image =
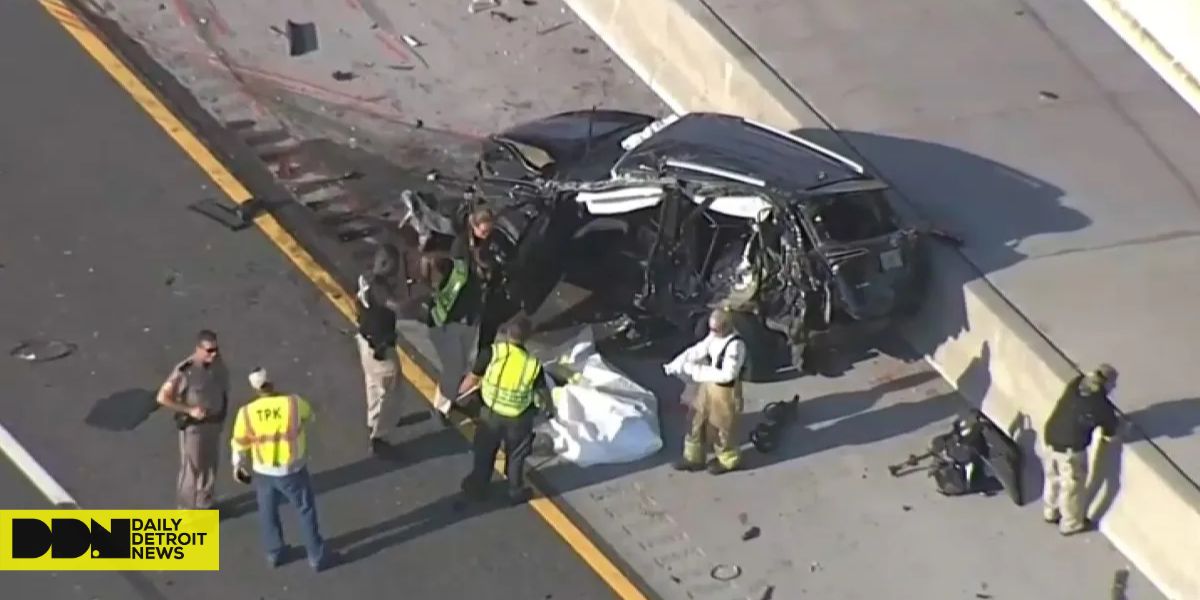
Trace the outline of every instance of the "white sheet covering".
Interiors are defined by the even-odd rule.
[[[633,462],[652,455],[662,448],[657,411],[657,401],[654,394],[611,367],[596,350],[590,329],[586,329],[558,347],[547,349],[534,348],[535,353],[547,368],[571,378],[567,385],[553,388],[556,419],[538,427],[540,432],[550,436],[554,443],[555,453],[564,459],[580,466]]]

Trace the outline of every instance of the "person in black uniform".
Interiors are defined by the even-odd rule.
[[[1105,439],[1109,440],[1118,433],[1118,418],[1108,396],[1116,386],[1117,372],[1111,365],[1101,364],[1097,369],[1072,381],[1061,396],[1045,425],[1043,463],[1045,475],[1043,516],[1048,523],[1058,523],[1060,534],[1071,535],[1088,529],[1092,525],[1087,518],[1088,499],[1084,496],[1088,467],[1087,450],[1091,443],[1095,428],[1100,428]]]

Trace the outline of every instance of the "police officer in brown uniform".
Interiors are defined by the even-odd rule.
[[[210,509],[214,507],[214,490],[219,458],[222,430],[228,402],[229,382],[228,372],[219,354],[216,333],[203,329],[198,335],[197,344],[191,356],[176,365],[158,392],[157,400],[160,405],[175,412],[175,420],[179,433],[180,466],[177,483],[177,507],[181,509]]]

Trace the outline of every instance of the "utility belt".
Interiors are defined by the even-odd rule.
[[[225,410],[218,413],[208,415],[202,419],[196,419],[187,414],[177,413],[174,416],[176,427],[180,430],[184,430],[191,426],[223,423],[225,418]]]

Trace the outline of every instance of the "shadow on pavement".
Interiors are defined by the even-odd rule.
[[[398,454],[395,458],[387,457],[369,457],[355,462],[313,473],[312,478],[315,491],[318,496],[325,493],[379,477],[415,464],[451,453],[466,451],[460,435],[453,429],[438,429],[397,446]],[[251,490],[219,502],[220,520],[225,521],[256,512],[257,508],[255,493]]]
[[[116,392],[96,401],[84,420],[86,424],[108,431],[131,431],[147,419],[158,407],[154,391],[134,388]]]
[[[354,562],[448,526],[503,508],[498,499],[504,495],[493,491],[492,498],[481,502],[467,503],[456,494],[449,495],[382,522],[340,534],[328,540],[329,546],[339,552],[343,563]]]

